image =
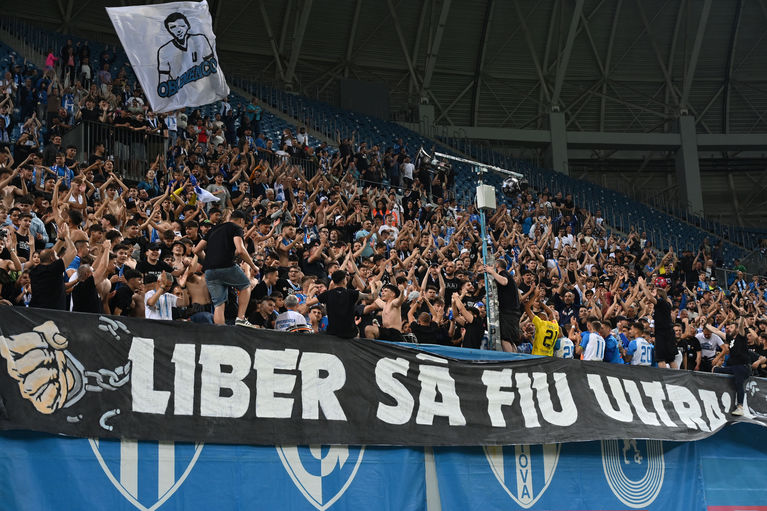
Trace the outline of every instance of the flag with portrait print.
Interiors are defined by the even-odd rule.
[[[216,41],[207,2],[175,2],[162,4],[107,8],[107,12],[126,52],[132,67],[154,112],[166,112],[182,108],[205,105],[227,98],[229,91],[216,51]]]

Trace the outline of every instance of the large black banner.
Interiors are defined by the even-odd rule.
[[[28,429],[75,436],[254,444],[479,445],[547,443],[632,438],[688,441],[709,436],[733,420],[734,391],[730,377],[687,372],[548,358],[531,358],[512,361],[466,361],[386,343],[230,327],[208,326],[28,309],[0,308],[0,412],[0,429]],[[747,386],[746,420],[767,425],[767,381],[752,379]]]

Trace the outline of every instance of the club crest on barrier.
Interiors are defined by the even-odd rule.
[[[330,508],[346,491],[350,486],[356,475],[364,454],[365,446],[357,447],[339,445],[331,446],[276,446],[282,464],[296,486],[311,505],[320,511],[324,511]]]
[[[659,494],[663,484],[665,472],[665,461],[662,441],[652,440],[606,440],[601,442],[603,470],[608,484],[613,493],[623,504],[632,508],[644,508],[650,505]]]
[[[561,447],[560,443],[539,445],[487,446],[483,449],[493,473],[508,495],[520,506],[527,509],[534,505],[543,495],[553,479],[559,459]]]
[[[102,469],[112,484],[133,506],[142,511],[154,511],[161,507],[182,485],[194,467],[202,451],[204,444],[176,444],[172,442],[140,442],[129,440],[109,440],[89,439],[90,446]]]

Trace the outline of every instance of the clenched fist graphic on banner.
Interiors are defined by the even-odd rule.
[[[69,398],[78,393],[82,386],[82,376],[68,356],[65,351],[69,341],[61,334],[53,321],[48,321],[27,332],[7,337],[0,336],[0,356],[6,360],[9,375],[18,381],[22,396],[33,404],[37,411],[44,414],[51,414],[64,406]]]

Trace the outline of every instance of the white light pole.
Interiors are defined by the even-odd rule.
[[[492,251],[488,253],[487,238],[486,213],[496,209],[496,191],[494,187],[483,183],[483,174],[492,171],[519,180],[525,180],[523,175],[497,166],[485,164],[475,161],[437,152],[432,156],[421,148],[418,156],[426,158],[430,165],[434,166],[438,164],[437,157],[442,159],[465,163],[471,165],[474,171],[478,176],[478,185],[476,189],[476,205],[479,210],[482,241],[482,260],[485,265],[494,266],[495,260]],[[487,273],[483,272],[485,282],[486,306],[488,321],[488,349],[502,350],[500,339],[498,300],[496,284],[494,279],[489,278]]]

